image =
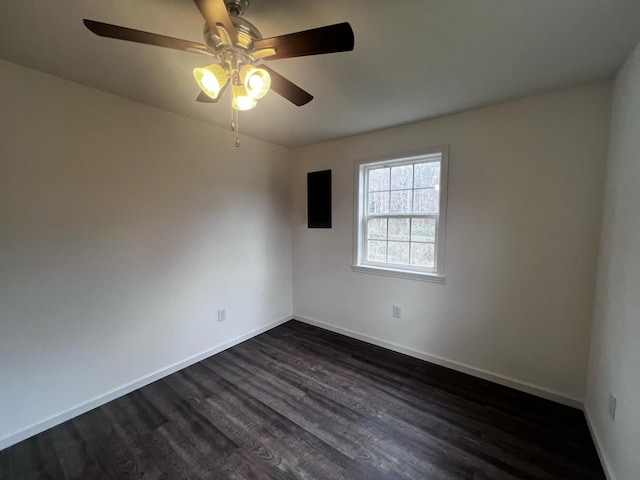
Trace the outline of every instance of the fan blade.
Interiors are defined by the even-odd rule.
[[[204,103],[217,103],[219,98],[213,99],[206,94],[202,91],[201,90],[196,100],[197,102]]]
[[[196,100],[197,102],[206,103],[217,103],[218,101],[224,93],[227,87],[228,83],[223,86],[218,95],[216,99],[214,99],[209,96],[203,91],[201,90]]]
[[[235,28],[228,13],[224,0],[194,0],[207,24],[213,32],[217,32],[216,25],[222,25],[229,35],[234,43],[237,41],[237,33]]]
[[[345,22],[339,24],[331,25],[303,31],[280,36],[257,40],[254,44],[254,49],[258,50],[266,48],[275,48],[276,54],[268,57],[268,60],[330,53],[346,51],[351,51],[354,47],[354,33],[349,23]]]
[[[310,102],[313,98],[313,96],[290,81],[270,68],[264,65],[260,65],[260,67],[266,70],[269,74],[271,78],[271,90],[277,93],[297,106],[301,106]]]
[[[85,26],[92,32],[100,36],[151,45],[204,54],[211,55],[206,46],[206,45],[181,39],[166,36],[142,31],[119,26],[95,21],[87,19],[83,19]]]

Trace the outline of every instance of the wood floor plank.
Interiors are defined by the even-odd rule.
[[[363,478],[375,478],[375,472],[370,472],[366,465],[351,464],[348,458],[303,428],[279,414],[267,405],[252,397],[231,383],[218,376],[214,370],[210,370],[208,374],[197,374],[198,379],[208,383],[214,380],[222,387],[215,399],[211,397],[208,401],[215,404],[218,410],[225,412],[224,420],[241,419],[249,423],[243,428],[261,439],[262,443],[273,451],[273,455],[287,457],[289,462],[299,465],[298,476],[308,474],[313,478],[340,479]],[[358,476],[353,478],[353,472],[357,468]],[[293,454],[294,460],[289,459]]]
[[[0,452],[0,479],[113,479],[325,480],[517,480],[603,480],[604,476],[582,412],[476,378],[295,321],[291,321]]]
[[[368,438],[380,437],[381,433],[374,428],[376,424],[394,434],[398,441],[405,445],[411,442],[425,446],[429,446],[428,452],[434,452],[442,457],[450,465],[458,462],[455,459],[465,456],[465,452],[447,445],[436,446],[437,438],[425,438],[425,434],[428,430],[413,429],[416,422],[416,415],[420,414],[419,410],[407,411],[406,422],[389,422],[392,418],[385,414],[389,405],[394,405],[395,399],[384,398],[375,403],[371,402],[373,392],[369,391],[362,394],[359,405],[363,402],[368,402],[370,407],[359,408],[355,410],[372,414],[365,417],[347,419],[344,423],[352,429],[358,429],[367,424],[369,429]],[[459,445],[462,438],[469,438],[472,447],[476,447],[479,439],[479,431],[472,434],[462,430],[453,433],[447,424],[439,420],[436,416],[432,416],[429,426],[430,430],[441,432],[439,437],[447,437],[454,438]],[[318,383],[316,387],[320,385],[319,389],[308,383],[310,389],[318,392],[322,395],[330,390],[323,385]],[[343,401],[339,411],[343,413],[349,412],[355,402],[351,401],[345,405]],[[327,395],[332,399],[339,401],[346,395],[332,393]],[[324,416],[334,415],[332,411],[323,411]],[[417,432],[413,437],[409,435],[409,431]],[[443,430],[447,430],[447,436],[441,434]],[[287,372],[280,372],[281,376],[286,376]],[[445,452],[451,450],[451,455]],[[315,409],[322,409],[316,405]],[[373,410],[378,410],[377,415]],[[390,430],[389,425],[394,425]],[[455,458],[446,459],[451,456]],[[384,416],[384,420],[380,420]]]

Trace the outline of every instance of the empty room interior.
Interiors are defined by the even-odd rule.
[[[0,478],[424,479],[582,479],[637,480],[640,476],[640,3],[636,0],[410,0],[406,1],[198,0],[113,0],[109,2],[5,0],[0,11]]]

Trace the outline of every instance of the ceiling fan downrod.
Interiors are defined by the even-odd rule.
[[[249,0],[225,0],[225,5],[230,16],[235,17],[242,17],[249,6]]]

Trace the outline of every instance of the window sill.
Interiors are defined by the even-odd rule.
[[[352,265],[351,268],[353,272],[389,276],[407,279],[440,284],[445,284],[446,277],[442,275],[427,273],[413,272],[402,270],[398,270],[386,268],[368,266],[358,265]]]

